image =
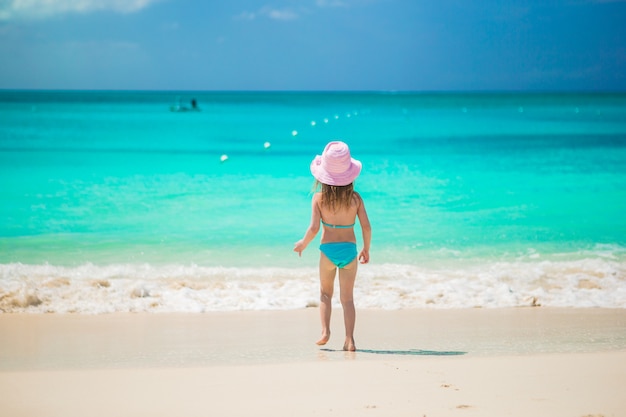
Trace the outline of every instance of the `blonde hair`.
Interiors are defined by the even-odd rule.
[[[333,186],[322,183],[316,180],[314,184],[314,191],[321,189],[322,196],[321,201],[322,206],[329,209],[334,212],[335,212],[341,209],[349,209],[352,203],[354,195],[354,190],[353,183],[343,186]]]

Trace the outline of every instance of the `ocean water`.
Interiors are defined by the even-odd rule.
[[[317,238],[300,258],[291,250],[309,223],[312,182],[308,164],[329,140],[345,140],[364,168],[354,187],[363,195],[373,228],[371,263],[360,267],[355,293],[357,308],[423,308],[506,307],[529,305],[626,308],[626,94],[491,94],[232,92],[112,92],[0,91],[0,311],[103,313],[121,311],[201,311],[293,309],[317,306]],[[201,111],[171,111],[195,98]]]

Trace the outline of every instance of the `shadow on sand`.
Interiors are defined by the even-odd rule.
[[[417,349],[403,350],[385,350],[363,349],[357,349],[355,353],[364,353],[386,355],[403,355],[426,356],[455,356],[464,355],[468,352],[456,351],[443,351],[421,350]],[[342,350],[323,348],[319,350],[330,352],[346,352]]]

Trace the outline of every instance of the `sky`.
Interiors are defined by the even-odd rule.
[[[170,90],[421,91],[626,91],[626,0],[0,0],[0,89]]]

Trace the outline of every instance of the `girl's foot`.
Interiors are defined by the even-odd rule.
[[[315,343],[318,345],[324,345],[329,341],[330,337],[330,333],[329,332],[327,333],[323,333],[321,338]]]
[[[355,343],[353,339],[349,339],[344,343],[343,350],[346,351],[356,351],[356,348]]]

